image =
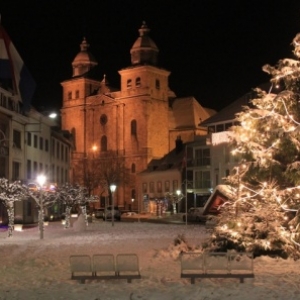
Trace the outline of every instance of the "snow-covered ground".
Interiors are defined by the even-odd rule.
[[[246,279],[242,284],[236,279],[209,279],[197,280],[192,286],[189,279],[180,279],[180,262],[179,257],[180,247],[175,247],[173,241],[179,235],[183,234],[190,246],[199,246],[207,234],[203,225],[187,225],[142,223],[116,222],[113,228],[109,222],[96,221],[90,224],[84,232],[76,231],[76,227],[66,229],[58,222],[50,223],[45,229],[44,240],[40,240],[37,227],[13,232],[13,237],[9,238],[4,230],[0,232],[1,253],[0,260],[0,300],[20,299],[28,300],[32,299],[41,300],[53,299],[108,300],[122,299],[131,300],[183,300],[252,299],[258,300],[263,299],[300,299],[300,261],[265,258],[255,258],[254,263],[255,279]],[[142,278],[129,283],[125,280],[113,280],[87,281],[84,285],[70,279],[69,262],[69,256],[73,254],[87,254],[92,255],[100,253],[138,253]]]

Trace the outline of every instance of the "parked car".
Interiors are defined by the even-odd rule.
[[[104,219],[104,210],[106,209],[102,208],[97,208],[99,209],[95,209],[94,214],[95,218],[99,219],[103,218],[101,219]]]
[[[103,219],[106,220],[111,220],[112,218],[112,212],[113,208],[112,206],[108,206],[105,210],[104,212],[104,216]],[[121,212],[118,207],[119,206],[114,206],[114,220],[120,221],[121,219]]]
[[[186,222],[186,216],[188,222],[201,222],[205,223],[208,216],[203,214],[204,210],[204,207],[193,207],[189,209],[187,213],[183,215],[183,221]]]

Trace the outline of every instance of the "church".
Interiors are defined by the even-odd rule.
[[[71,164],[71,181],[81,183],[88,187],[91,193],[100,196],[100,205],[104,206],[110,194],[109,185],[113,183],[117,185],[114,203],[120,207],[126,209],[128,204],[133,200],[137,209],[142,201],[142,188],[137,178],[139,174],[146,170],[151,161],[162,158],[174,149],[179,140],[182,143],[193,142],[195,138],[207,134],[207,128],[199,124],[215,114],[214,110],[202,107],[198,101],[192,96],[177,98],[175,93],[169,88],[169,81],[170,71],[159,66],[158,60],[159,50],[156,44],[149,35],[150,30],[144,21],[130,50],[131,65],[119,70],[120,80],[120,88],[114,88],[110,86],[104,73],[101,78],[96,78],[95,74],[98,66],[98,62],[90,51],[88,42],[85,37],[80,45],[80,50],[72,62],[72,77],[61,82],[63,93],[61,115],[62,129],[71,132],[73,137],[73,146]],[[102,176],[99,175],[100,168]]]

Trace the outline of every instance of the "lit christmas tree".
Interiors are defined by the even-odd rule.
[[[226,251],[232,249],[239,251],[252,251],[254,256],[265,255],[275,255],[285,258],[290,257],[299,258],[300,228],[300,214],[297,213],[300,207],[300,89],[300,33],[293,40],[295,59],[281,59],[275,67],[267,65],[262,68],[271,75],[271,87],[268,93],[258,88],[254,91],[256,96],[237,116],[238,125],[232,128],[232,136],[233,154],[237,155],[239,163],[227,178],[228,184],[228,189],[232,196],[220,209],[221,213],[218,218],[217,224],[212,235],[209,248],[216,251]],[[284,87],[280,93],[274,92],[278,86]]]

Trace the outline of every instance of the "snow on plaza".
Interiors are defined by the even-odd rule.
[[[12,237],[7,238],[7,231],[0,231],[1,247],[1,261],[0,265],[1,275],[0,300],[21,299],[76,299],[103,300],[114,299],[143,300],[218,299],[300,299],[300,283],[299,279],[300,261],[278,259],[267,257],[254,258],[254,279],[245,279],[245,283],[240,283],[238,279],[196,279],[195,284],[191,284],[189,279],[180,279],[180,252],[184,245],[174,245],[174,239],[183,234],[188,245],[192,247],[198,247],[206,239],[209,234],[203,225],[163,224],[140,222],[115,222],[113,227],[110,222],[97,221],[92,223],[83,231],[74,227],[65,230],[60,222],[51,222],[45,228],[44,240],[39,239],[38,227],[27,228],[22,231],[14,231]],[[71,280],[69,261],[69,256],[76,254],[85,254],[89,255],[111,253],[115,255],[121,253],[136,253],[139,258],[141,279],[133,279],[131,284],[124,279],[86,281],[84,285],[76,280]]]

